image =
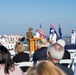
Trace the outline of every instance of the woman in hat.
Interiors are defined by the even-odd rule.
[[[47,53],[47,48],[50,44],[49,41],[48,43],[46,39],[42,39],[38,42],[38,46],[37,44],[38,48],[39,49],[35,50],[33,57],[34,64],[36,61],[42,60],[46,60],[47,58],[46,51]]]

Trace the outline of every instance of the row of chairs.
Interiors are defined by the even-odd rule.
[[[64,59],[59,62],[62,63],[66,64],[65,63],[70,65],[68,66],[69,68],[73,66],[71,65],[74,65],[76,62],[76,58],[75,60],[76,54],[76,50],[67,50],[69,51],[71,55],[71,59]],[[32,66],[33,64],[34,63],[30,61],[28,62],[16,63],[20,65],[18,66]],[[12,50],[9,52],[13,54],[11,54],[12,56],[12,58],[15,54],[16,53]]]
[[[59,61],[61,62],[59,63],[64,64],[69,64],[68,67],[68,68],[72,68],[74,72],[74,65],[76,62],[76,60],[74,59],[64,59]],[[14,63],[20,67],[25,67],[23,66],[29,67],[33,66],[34,62],[32,61],[33,62],[30,61],[28,62],[26,62]]]
[[[75,60],[76,54],[76,50],[72,49],[74,50],[67,50],[69,51],[71,55],[71,59],[66,59],[60,60],[60,63],[63,64],[69,64],[68,67],[68,68],[72,68],[73,72],[75,68],[76,70],[76,65],[75,67],[76,63],[76,58]],[[34,64],[33,60],[32,63],[30,60],[29,62],[25,62],[15,63],[20,67],[25,67],[23,66],[29,67],[33,66],[33,62]],[[14,54],[12,49],[12,53],[11,51],[13,57]]]

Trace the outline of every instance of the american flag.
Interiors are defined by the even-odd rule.
[[[45,38],[45,35],[42,29],[41,23],[40,25],[40,31],[39,29],[40,36],[41,38]]]

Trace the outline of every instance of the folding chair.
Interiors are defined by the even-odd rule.
[[[29,67],[33,66],[33,62],[29,62],[25,61],[25,62],[14,63],[17,65],[24,71],[22,72],[26,72]]]
[[[26,66],[30,67],[33,66],[33,62],[29,62],[25,61],[25,62],[14,63],[16,64],[20,67]]]

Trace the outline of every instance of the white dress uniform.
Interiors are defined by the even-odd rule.
[[[52,44],[56,43],[56,39],[57,37],[55,33],[52,35],[51,33],[49,38],[51,43],[52,40],[53,41]]]
[[[75,44],[76,35],[75,31],[74,33],[71,33],[71,43],[74,44]]]

